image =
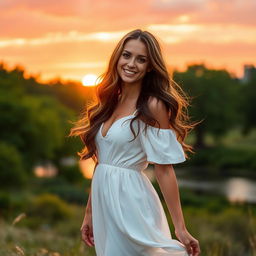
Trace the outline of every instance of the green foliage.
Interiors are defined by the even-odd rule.
[[[91,256],[96,255],[94,248],[87,247],[81,239],[80,227],[83,217],[84,211],[84,207],[77,207],[70,204],[70,208],[75,215],[67,221],[67,219],[57,222],[53,225],[39,225],[46,221],[44,220],[38,220],[37,228],[28,228],[31,226],[26,224],[33,221],[32,217],[28,215],[16,224],[11,226],[13,219],[7,221],[4,219],[0,219],[0,255],[3,256],[20,255],[16,249],[15,251],[15,245],[19,246],[23,250],[25,255],[36,256],[76,256]]]
[[[56,182],[47,182],[47,178],[46,180],[40,182],[40,187],[38,188],[40,192],[45,192],[53,194],[70,203],[74,203],[82,205],[86,203],[88,198],[88,194],[85,190],[85,186],[75,186],[71,184],[64,180],[60,181],[61,179],[57,178]]]
[[[193,120],[197,121],[201,120],[204,121],[195,128],[195,132],[197,137],[196,145],[199,147],[204,146],[205,142],[204,139],[206,132],[212,134],[217,139],[221,137],[231,128],[241,120],[241,113],[238,102],[240,101],[240,86],[237,80],[233,79],[226,70],[214,70],[208,69],[203,65],[190,65],[185,72],[174,72],[174,79],[192,99],[191,105],[189,108],[189,113]]]
[[[243,95],[243,100],[241,106],[242,109],[244,113],[243,128],[243,133],[245,134],[249,133],[252,129],[256,127],[256,116],[255,112],[256,106],[256,72],[254,69],[254,72],[252,72],[250,80],[245,84],[243,86],[241,94]]]
[[[70,112],[53,99],[45,97],[41,97],[35,98],[31,96],[24,96],[20,98],[18,104],[15,98],[9,98],[2,95],[0,98],[1,112],[0,110],[1,120],[1,131],[0,138],[5,141],[13,145],[15,145],[18,150],[23,153],[26,163],[30,163],[30,166],[37,161],[44,159],[51,159],[54,157],[55,151],[63,145],[68,125],[67,126],[67,121],[70,116]]]
[[[0,213],[2,218],[5,217],[7,217],[10,209],[11,207],[11,202],[10,198],[9,193],[1,191],[0,194],[0,207],[1,211]]]
[[[201,191],[195,192],[197,191],[192,191],[188,189],[182,188],[180,190],[182,205],[186,207],[189,206],[196,208],[200,208],[203,209],[207,204],[207,211],[212,212],[218,213],[220,212],[229,205],[229,203],[226,199],[221,196],[213,196],[211,197],[208,193],[207,195]]]
[[[68,184],[66,185],[61,185],[53,187],[46,188],[45,191],[57,195],[62,199],[68,202],[82,205],[86,203],[88,198],[88,192],[87,194],[85,190],[86,189],[77,187]]]
[[[256,221],[255,217],[256,211],[254,205],[232,205],[228,203],[223,199],[213,196],[204,196],[197,193],[190,194],[188,190],[181,190],[181,196],[183,207],[183,211],[187,229],[195,238],[199,240],[202,253],[201,256],[224,256],[228,255],[232,256],[249,255],[254,250],[249,242],[256,234]],[[26,205],[27,217],[23,219],[14,226],[10,225],[12,218],[7,223],[4,219],[0,221],[0,255],[10,255],[15,245],[18,245],[23,248],[26,255],[40,255],[40,248],[44,248],[45,252],[57,252],[61,255],[71,256],[88,255],[95,255],[94,248],[89,248],[85,246],[81,240],[80,231],[80,227],[84,214],[84,206],[71,205],[67,205],[72,213],[72,218],[68,217],[58,221],[49,222],[49,217],[37,210],[36,214],[30,214],[28,210],[35,201],[33,200],[22,200]],[[170,215],[164,202],[163,204],[170,227],[173,238],[176,238],[173,227]],[[50,203],[43,204],[38,208],[45,211],[48,206],[52,207]],[[251,207],[251,214],[248,214],[247,207]],[[33,198],[36,200],[44,195]]]
[[[245,169],[256,170],[256,160],[255,156],[256,154],[256,150],[252,149],[236,148],[231,148],[223,146],[214,147],[199,150],[189,159],[189,165],[198,166],[210,166],[221,171],[234,168],[235,169]]]
[[[75,153],[80,145],[74,140],[66,138],[72,125],[69,121],[75,118],[74,111],[67,107],[56,97],[57,91],[48,85],[41,85],[32,78],[24,79],[24,71],[18,67],[11,71],[6,71],[2,63],[0,67],[0,125],[1,129],[0,136],[0,140],[14,146],[21,155],[24,167],[28,172],[38,162],[46,160],[51,160],[57,163],[60,158]],[[71,88],[68,89],[70,93]]]
[[[0,65],[0,89],[5,95],[9,93],[14,94],[17,96],[30,95],[35,97],[44,95],[50,98],[54,98],[63,105],[69,109],[77,112],[81,111],[84,107],[87,99],[92,97],[92,90],[81,85],[81,83],[70,82],[64,83],[58,79],[53,80],[47,84],[43,84],[38,82],[35,77],[24,78],[25,71],[23,67],[17,66],[12,70],[7,70],[3,61]]]
[[[204,222],[208,221],[208,226],[202,226],[199,238],[203,246],[203,250],[205,253],[205,255],[231,255],[229,256],[238,255],[250,255],[251,247],[250,240],[252,237],[254,230],[255,232],[256,223],[253,217],[243,210],[244,207],[239,207],[235,206],[230,207],[226,207],[218,214],[212,215],[200,214],[201,218],[201,222],[206,223]]]
[[[68,204],[57,196],[52,194],[44,193],[45,194],[38,195],[32,198],[31,201],[27,207],[27,212],[28,216],[34,220],[32,224],[33,227],[36,224],[40,225],[45,224],[49,224],[54,225],[58,222],[62,220],[67,220],[71,218],[72,218],[73,214],[72,210],[69,208]]]
[[[26,184],[27,176],[24,169],[23,162],[21,155],[13,145],[4,142],[0,142],[0,185],[1,189],[13,188],[14,187],[21,187],[25,185]]]
[[[69,183],[76,184],[81,184],[81,182],[84,178],[84,177],[80,169],[78,164],[77,164],[73,166],[61,166],[59,169],[59,176],[61,176],[65,178]]]
[[[26,194],[23,190],[22,193],[20,190],[16,189],[17,190],[5,191],[0,191],[0,216],[8,220],[12,219],[21,212],[25,212],[27,208],[27,205],[30,199],[30,195]]]
[[[13,191],[9,193],[5,192],[0,192],[0,217],[4,218],[9,221],[22,212],[28,216],[21,223],[21,225],[28,226],[29,228],[36,229],[40,227],[49,225],[54,226],[61,221],[65,221],[69,220],[74,217],[74,213],[69,205],[63,200],[56,195],[45,192],[36,195],[28,194],[21,192]]]
[[[24,78],[24,70],[23,70],[19,67],[14,68],[12,71],[7,71],[7,69],[5,67],[4,63],[0,63],[0,89],[2,94],[6,95],[6,96],[10,94],[15,96],[18,97],[25,94],[26,88],[26,81]]]
[[[45,192],[53,194],[70,203],[74,203],[82,205],[86,203],[88,198],[88,192],[90,192],[85,189],[89,188],[90,184],[83,178],[83,179],[79,185],[74,185],[70,183],[62,176],[56,176],[58,177],[50,178],[37,178],[31,179],[31,183],[33,183],[33,189],[37,195]]]
[[[0,216],[4,217],[9,219],[12,218],[20,212],[27,212],[27,210],[31,208],[31,204],[35,201],[34,200],[31,195],[33,193],[34,196],[40,196],[46,193],[54,196],[59,198],[67,203],[70,203],[80,205],[85,205],[88,199],[89,193],[88,189],[90,184],[84,179],[79,186],[77,184],[76,186],[71,184],[62,177],[46,178],[39,178],[33,177],[28,180],[29,186],[30,191],[34,191],[32,192],[27,192],[23,189],[22,192],[18,189],[13,188],[12,190],[6,191],[0,191]]]

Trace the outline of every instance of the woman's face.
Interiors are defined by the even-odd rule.
[[[133,83],[140,82],[146,73],[149,69],[149,60],[146,45],[138,39],[132,39],[127,42],[126,43],[117,64],[117,71],[123,82],[128,83]]]

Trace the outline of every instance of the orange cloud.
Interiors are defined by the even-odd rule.
[[[80,79],[87,73],[101,74],[105,69],[111,53],[118,40],[131,29],[140,28],[148,30],[157,36],[162,43],[168,64],[172,66],[183,67],[189,62],[196,61],[204,61],[216,67],[225,67],[238,75],[242,75],[242,64],[247,63],[255,63],[256,57],[256,32],[255,21],[256,0],[232,0],[228,1],[210,0],[148,0],[142,1],[132,0],[128,2],[114,0],[110,1],[100,0],[76,0],[72,1],[64,0],[54,2],[47,0],[43,1],[25,0],[13,0],[0,3],[0,52],[2,60],[14,65],[17,63],[24,66],[31,73],[40,73],[43,79],[47,79],[59,76],[66,78]]]

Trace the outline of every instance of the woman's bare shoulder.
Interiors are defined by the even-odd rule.
[[[154,96],[150,96],[148,100],[148,107],[150,111],[153,116],[159,123],[161,128],[165,129],[170,127],[169,124],[169,113],[167,108],[163,101]]]

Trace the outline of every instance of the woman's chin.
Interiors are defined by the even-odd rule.
[[[137,80],[133,78],[123,77],[122,76],[122,81],[126,83],[133,83],[137,81]]]

